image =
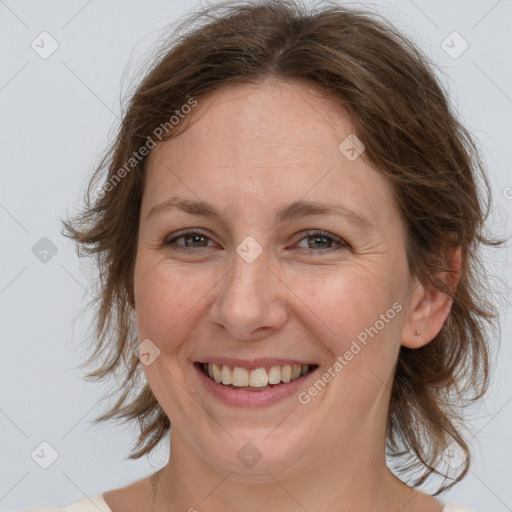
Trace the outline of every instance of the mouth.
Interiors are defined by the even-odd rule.
[[[226,388],[242,391],[260,392],[283,386],[290,383],[304,378],[318,368],[318,364],[304,364],[300,363],[294,364],[279,364],[262,366],[255,368],[251,368],[211,362],[196,362],[195,364],[200,371],[210,380]]]

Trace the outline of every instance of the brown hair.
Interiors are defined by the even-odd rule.
[[[71,221],[63,221],[63,234],[76,241],[78,256],[95,254],[99,270],[98,289],[94,301],[97,309],[94,352],[85,364],[102,363],[85,378],[101,379],[118,373],[123,377],[117,402],[94,422],[117,418],[138,421],[140,432],[131,460],[149,453],[167,433],[171,424],[146,382],[137,388],[136,377],[142,375],[138,359],[132,354],[139,341],[130,314],[134,306],[133,281],[140,205],[143,192],[146,157],[131,162],[132,170],[125,164],[186,102],[233,82],[258,82],[269,77],[316,85],[349,113],[356,135],[366,146],[365,157],[389,179],[406,228],[406,246],[410,273],[424,283],[430,282],[454,298],[451,313],[438,335],[428,344],[416,350],[401,347],[395,372],[388,417],[388,455],[399,461],[398,472],[422,470],[413,485],[418,486],[435,473],[446,478],[436,494],[464,478],[470,466],[470,452],[462,428],[462,400],[473,401],[483,396],[489,386],[490,352],[485,327],[494,326],[497,314],[489,300],[480,253],[481,245],[498,245],[503,242],[485,237],[483,228],[490,209],[490,189],[475,142],[456,117],[433,70],[435,66],[411,42],[377,14],[331,4],[308,9],[297,0],[230,2],[209,6],[186,17],[169,40],[159,48],[153,64],[131,96],[116,137],[96,169],[89,184],[83,212]],[[454,441],[466,455],[465,464],[450,484],[446,486],[447,473],[436,468],[445,449]],[[442,276],[451,271],[445,256],[454,247],[462,247],[462,267],[456,292],[449,291]],[[160,139],[165,141],[187,128],[182,121]],[[99,193],[91,193],[101,179],[105,184]]]

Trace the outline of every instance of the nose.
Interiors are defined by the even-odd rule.
[[[225,331],[224,335],[236,340],[255,341],[268,336],[285,325],[288,318],[288,305],[287,301],[288,289],[277,268],[269,260],[264,251],[257,259],[249,263],[235,252],[231,268],[220,282],[218,293],[210,310],[211,320],[219,328]]]

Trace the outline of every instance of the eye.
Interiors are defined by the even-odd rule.
[[[184,232],[173,238],[166,240],[163,244],[164,247],[172,246],[176,246],[180,250],[185,250],[185,251],[199,247],[207,247],[207,241],[210,240],[208,236],[203,233],[199,231],[187,231],[189,232]],[[175,243],[182,238],[185,242],[184,245]]]
[[[345,249],[349,247],[348,244],[338,237],[333,235],[328,232],[320,230],[315,230],[306,232],[301,240],[312,239],[312,244],[308,243],[308,249],[300,248],[300,252],[306,251],[307,252],[327,252],[326,250],[331,249],[336,250]],[[321,249],[326,249],[323,251],[312,250],[315,248],[315,244],[323,245],[323,247],[318,247]],[[338,244],[340,247],[332,247],[332,243]],[[327,243],[330,247],[325,247]]]
[[[304,236],[299,241],[312,239],[312,243],[308,243],[308,248],[300,247],[298,252],[327,252],[328,249],[335,250],[345,249],[349,247],[348,244],[341,239],[325,231],[319,230],[309,231],[301,234]],[[199,248],[213,247],[208,245],[208,241],[212,240],[204,233],[198,230],[184,232],[180,233],[172,238],[168,239],[163,243],[163,247],[169,247],[174,246],[177,250],[190,251]],[[333,244],[338,244],[339,247],[333,247]],[[179,240],[183,240],[184,243],[178,243]],[[320,251],[314,249],[324,249]]]

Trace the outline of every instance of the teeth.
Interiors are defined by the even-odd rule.
[[[222,384],[227,385],[231,385],[232,383],[232,373],[228,366],[223,366],[222,369],[221,374]]]
[[[281,370],[281,380],[285,383],[287,383],[291,381],[292,373],[292,367],[289,365],[284,365]]]
[[[254,387],[264,387],[268,385],[268,374],[265,368],[257,368],[259,369],[252,370],[249,375],[249,386]]]
[[[227,386],[263,388],[270,384],[275,385],[281,383],[288,383],[308,373],[310,365],[294,365],[272,366],[267,370],[265,367],[250,370],[240,367],[234,367],[232,370],[229,366],[212,363],[204,363],[203,366],[212,380]]]
[[[220,383],[221,381],[221,371],[218,365],[217,364],[213,364],[213,377],[215,381],[215,382]]]
[[[232,385],[237,387],[248,386],[249,384],[249,373],[247,369],[239,367],[234,367],[232,374]]]
[[[279,384],[281,381],[281,368],[278,366],[272,366],[269,371],[268,376],[269,374],[268,381],[271,384]]]

